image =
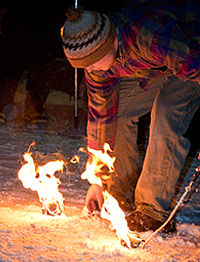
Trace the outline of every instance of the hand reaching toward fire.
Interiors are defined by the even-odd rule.
[[[103,192],[103,188],[96,184],[92,184],[88,190],[86,195],[85,204],[87,208],[91,213],[96,210],[99,209],[101,210],[104,201],[102,193]]]

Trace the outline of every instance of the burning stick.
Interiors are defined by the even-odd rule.
[[[58,188],[60,184],[60,179],[54,176],[55,172],[59,171],[61,172],[63,171],[64,161],[60,160],[50,161],[44,165],[36,167],[31,154],[30,152],[29,154],[30,146],[29,149],[23,156],[26,162],[21,168],[18,173],[18,177],[21,181],[24,187],[28,189],[28,188],[32,190],[37,192],[40,201],[43,205],[42,210],[44,214],[56,216],[54,215],[60,215],[64,210],[64,205],[63,203],[64,199],[62,194],[60,193]]]
[[[200,171],[197,171],[190,183],[186,188],[185,186],[185,191],[184,193],[172,211],[170,215],[163,225],[158,228],[152,235],[150,235],[148,239],[142,243],[141,243],[140,247],[144,247],[152,238],[164,228],[173,217],[175,213],[176,213],[178,209],[183,203],[184,202],[187,195],[192,189],[193,184],[194,184],[198,177],[200,173]]]

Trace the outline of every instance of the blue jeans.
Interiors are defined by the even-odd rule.
[[[113,177],[114,182],[111,186],[111,193],[113,190],[115,196],[122,202],[128,200],[129,203],[133,201],[137,210],[146,214],[157,220],[165,221],[171,211],[171,206],[179,176],[190,147],[190,142],[183,136],[186,131],[193,116],[199,106],[200,100],[200,89],[197,83],[190,81],[183,81],[172,74],[169,74],[156,79],[147,92],[142,91],[138,84],[138,80],[131,78],[122,78],[120,85],[120,99],[118,113],[116,135],[114,145],[114,152],[116,157],[115,166],[117,176]],[[150,133],[148,147],[143,164],[138,153],[137,139],[138,137],[138,122],[140,117],[151,110],[151,114]]]

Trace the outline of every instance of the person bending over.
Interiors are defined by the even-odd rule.
[[[120,206],[125,213],[129,228],[136,231],[156,230],[169,216],[177,182],[186,157],[190,147],[190,143],[184,135],[194,114],[199,107],[200,97],[200,91],[199,87],[200,79],[200,6],[197,1],[174,1],[136,0],[124,2],[121,8],[111,14],[107,15],[93,11],[84,11],[81,7],[77,9],[69,8],[67,15],[67,19],[61,31],[65,55],[73,67],[84,68],[87,87],[89,112],[87,130],[88,146],[93,149],[103,149],[104,143],[108,143],[114,151],[116,174],[112,175],[105,183],[109,192],[118,200]],[[143,163],[139,156],[137,144],[138,124],[139,118],[151,110],[150,132],[147,150]],[[91,213],[96,207],[96,201],[100,209],[103,203],[102,188],[94,183],[88,190],[86,197],[86,206]],[[171,221],[164,230],[171,232],[176,229],[175,221]]]

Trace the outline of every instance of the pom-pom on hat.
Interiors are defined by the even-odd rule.
[[[83,11],[82,7],[78,7],[77,9],[73,8],[68,8],[67,19],[64,25],[61,30],[61,35],[63,42],[63,46],[65,54],[67,58],[73,67],[81,68],[85,68],[95,63],[100,60],[107,55],[112,48],[116,37],[116,30],[114,24],[111,19],[107,16],[103,14],[92,11]]]

